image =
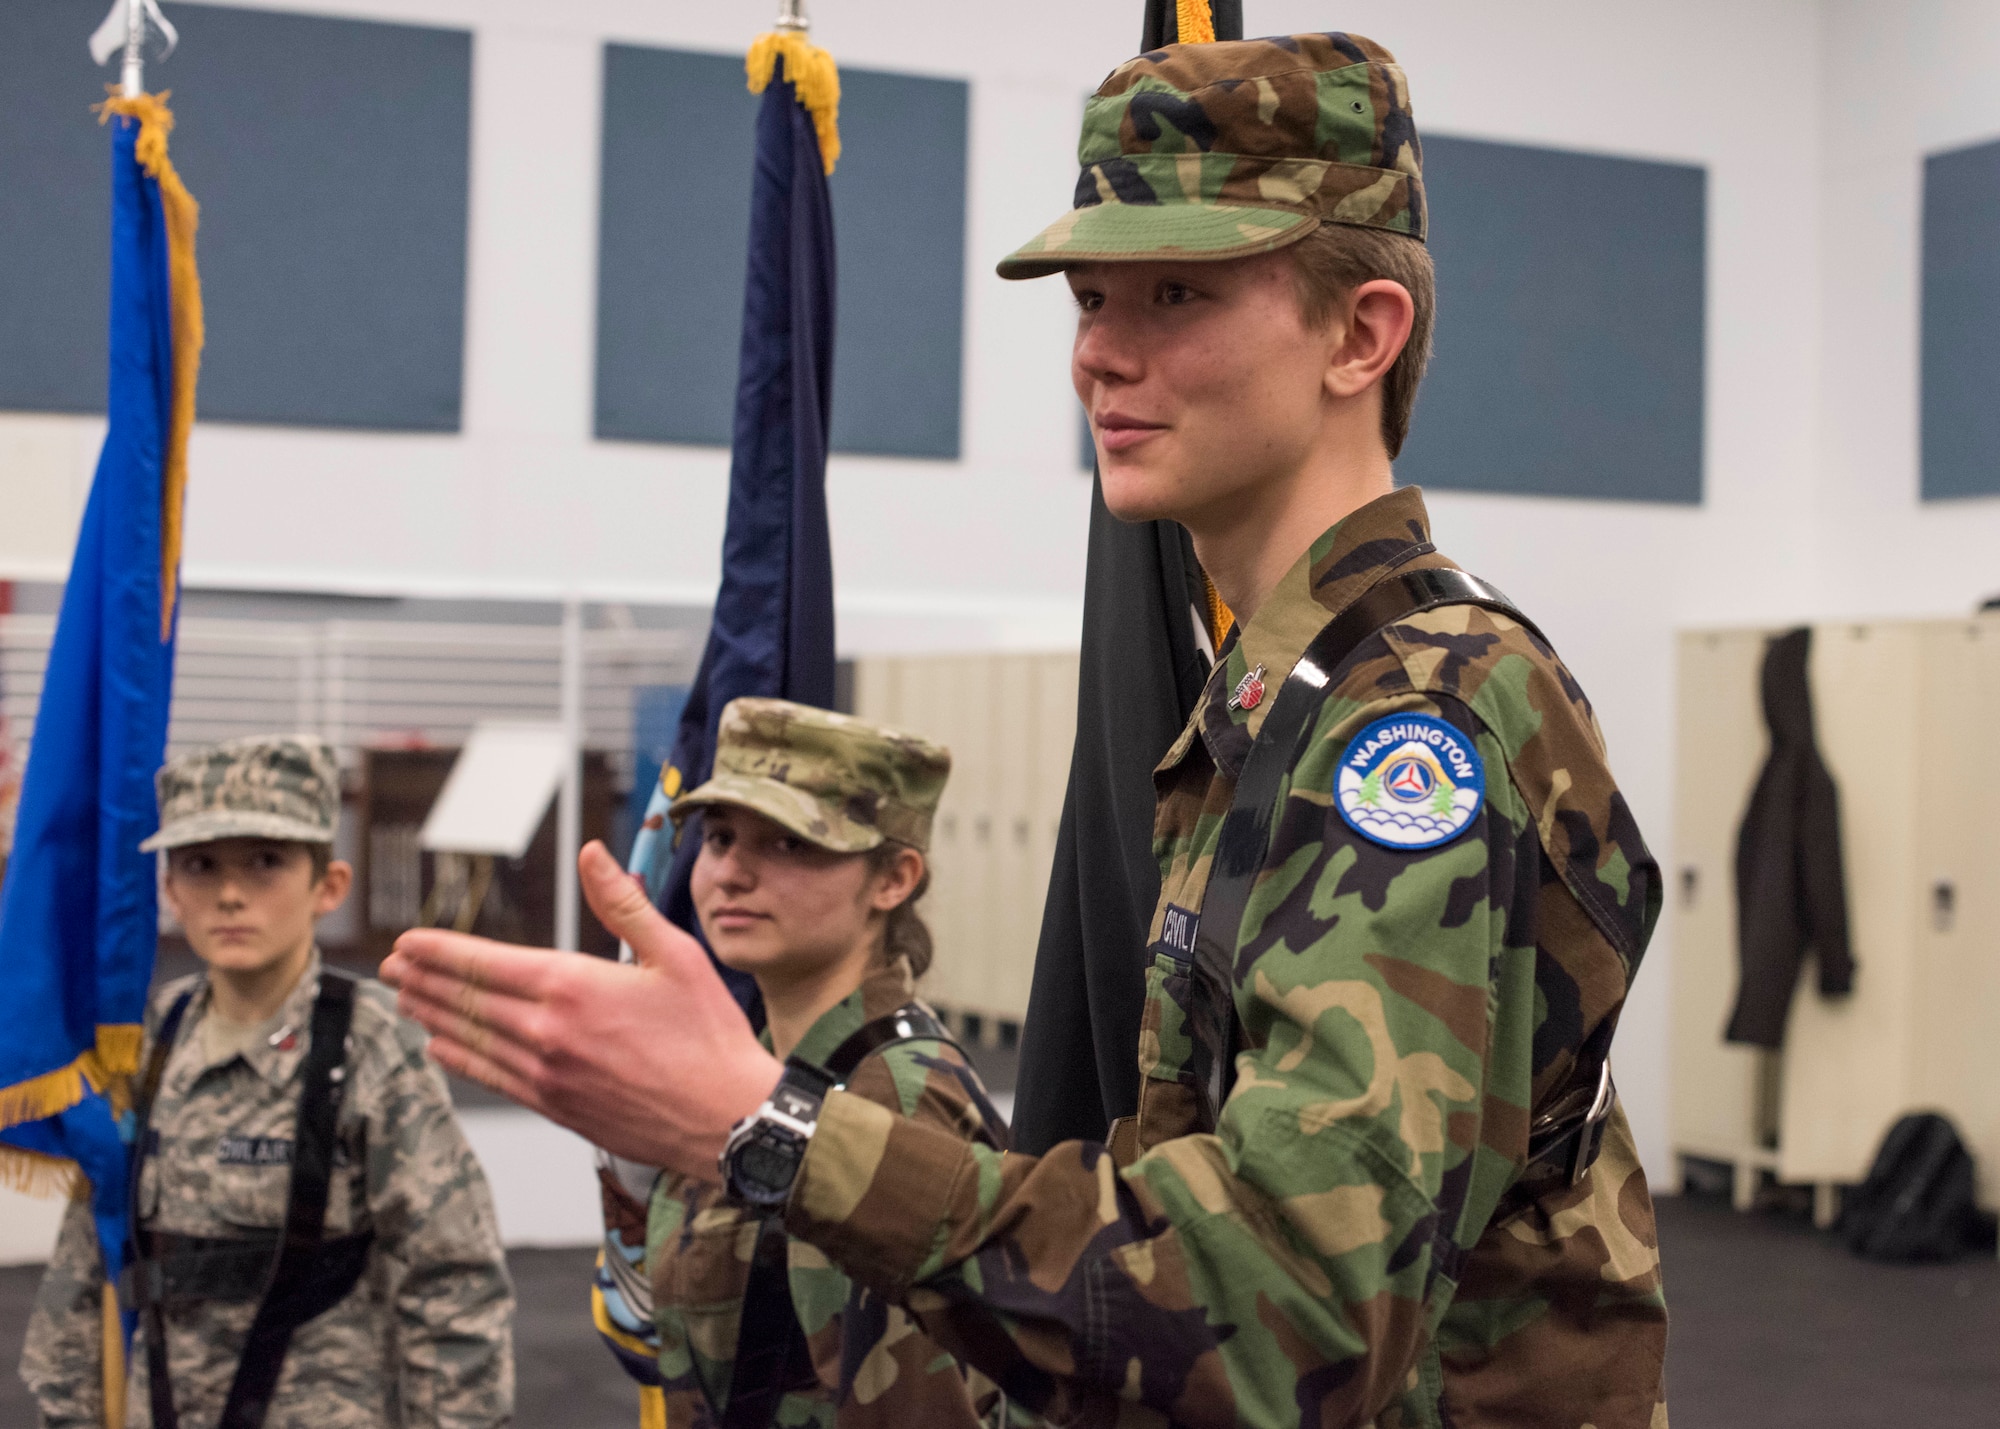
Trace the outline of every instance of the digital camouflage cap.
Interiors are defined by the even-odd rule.
[[[233,739],[170,761],[155,775],[160,815],[160,830],[141,844],[141,851],[148,852],[235,837],[256,837],[331,845],[336,833],[340,799],[338,764],[331,746],[314,735]]]
[[[1335,32],[1161,47],[1115,69],[1087,103],[1078,153],[1082,169],[1072,210],[998,265],[1002,278],[1042,277],[1079,262],[1237,258],[1282,248],[1329,222],[1382,229],[1421,240],[1427,232],[1420,149],[1404,74],[1389,51],[1366,38]]]
[[[669,813],[678,824],[698,807],[723,803],[749,808],[821,847],[843,852],[863,852],[891,839],[927,850],[935,811],[950,770],[950,751],[918,736],[837,713],[776,699],[740,698],[726,706],[721,716],[712,778],[675,801]]]

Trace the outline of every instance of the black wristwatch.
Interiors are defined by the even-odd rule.
[[[779,1082],[763,1105],[734,1127],[717,1161],[724,1188],[735,1202],[760,1210],[776,1210],[788,1199],[827,1092],[835,1086],[834,1079],[824,1070],[797,1057],[788,1058]]]

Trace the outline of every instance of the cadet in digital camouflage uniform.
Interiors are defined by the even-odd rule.
[[[933,816],[950,768],[949,752],[914,735],[781,700],[742,698],[729,703],[720,719],[713,777],[671,806],[677,826],[698,809],[709,810],[693,878],[693,897],[712,948],[724,963],[756,975],[772,1019],[760,1038],[766,1047],[822,1064],[863,1027],[909,1006],[931,957],[930,938],[914,905],[930,877],[919,858],[897,873],[901,850],[928,851]],[[863,1429],[867,1426],[971,1426],[1000,1413],[999,1394],[976,1373],[970,1376],[899,1308],[855,1284],[811,1245],[789,1245],[788,1296],[806,1337],[810,1368],[775,1407],[775,1424]],[[708,1429],[721,1423],[737,1355],[758,1218],[725,1198],[711,1168],[705,1178],[663,1174],[652,1188],[649,1212],[632,1206],[615,1180],[607,1180],[607,1217],[645,1217],[646,1260],[668,1429]],[[847,1091],[950,1136],[1004,1149],[1006,1129],[971,1066],[950,1041],[920,1036],[894,1042],[857,1064]],[[830,939],[853,944],[821,968]],[[737,926],[717,919],[738,909]],[[874,909],[859,900],[879,890]]]
[[[150,1116],[157,1147],[144,1164],[138,1200],[142,1226],[160,1245],[184,1236],[234,1241],[284,1225],[302,1077],[322,966],[311,928],[344,894],[352,869],[330,857],[339,803],[336,758],[320,739],[304,737],[236,740],[172,761],[158,773],[162,827],[142,848],[168,851],[167,895],[208,972],[168,983],[150,1000],[141,1066],[150,1063],[166,1011],[191,992]],[[442,1072],[427,1057],[423,1031],[398,1016],[389,990],[366,979],[354,996],[324,1235],[374,1234],[362,1280],[341,1302],[296,1329],[264,1421],[266,1429],[381,1429],[387,1425],[482,1429],[512,1421],[512,1294],[487,1183],[456,1122]],[[50,1429],[102,1426],[102,1265],[87,1202],[70,1204],[30,1322],[21,1371]],[[254,1287],[229,1299],[167,1299],[162,1312],[174,1407],[183,1429],[210,1429],[221,1414],[257,1304]],[[135,1429],[154,1426],[144,1328],[133,1342],[125,1424]],[[225,981],[283,999],[259,1024],[228,1020],[216,1005]]]
[[[1080,303],[1073,376],[1093,420],[1107,505],[1116,516],[1182,519],[1221,595],[1239,614],[1192,720],[1159,767],[1155,839],[1163,876],[1140,1047],[1141,1107],[1105,1144],[1063,1143],[1041,1157],[995,1153],[838,1090],[824,1096],[787,1189],[787,1227],[1025,1402],[1063,1423],[1506,1429],[1664,1429],[1665,1314],[1651,1200],[1603,1059],[1660,904],[1659,873],[1610,774],[1599,726],[1578,684],[1538,634],[1433,548],[1422,496],[1390,477],[1428,345],[1429,271],[1420,154],[1403,73],[1386,50],[1357,36],[1329,34],[1162,48],[1116,69],[1087,105],[1075,209],[1000,265],[1004,277],[1065,272]],[[651,1049],[586,1045],[591,1007],[613,987],[538,975],[537,954],[412,935],[387,970],[448,1061],[625,1153],[696,1165],[778,1074],[726,1020],[720,987],[650,912],[590,869],[593,895],[648,954],[654,984],[619,987],[684,1030]],[[1204,950],[1221,948],[1228,1038],[1199,1020]],[[1265,750],[1281,759],[1268,801],[1229,813]],[[1426,587],[1489,594],[1372,618]],[[1298,744],[1258,740],[1304,694]],[[1226,822],[1247,860],[1214,872]],[[1306,654],[1352,639],[1350,657],[1323,665]],[[1203,1094],[1235,1074],[1217,1116]]]

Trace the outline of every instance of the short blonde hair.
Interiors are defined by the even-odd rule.
[[[1432,259],[1423,242],[1401,234],[1343,224],[1324,223],[1312,233],[1283,250],[1291,256],[1299,288],[1302,313],[1309,326],[1320,327],[1329,321],[1347,295],[1363,283],[1379,279],[1397,282],[1409,292],[1415,312],[1411,332],[1403,350],[1382,380],[1381,432],[1389,457],[1396,458],[1405,442],[1418,389],[1431,355],[1435,312],[1435,277]]]

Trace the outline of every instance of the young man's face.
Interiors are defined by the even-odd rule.
[[[1305,325],[1291,258],[1282,252],[1223,262],[1082,263],[1066,274],[1080,311],[1072,361],[1073,384],[1090,417],[1105,502],[1121,520],[1174,518],[1200,531],[1205,514],[1225,509],[1248,492],[1299,472],[1321,439],[1328,398],[1324,380],[1341,338],[1341,323],[1316,330]]]
[[[349,864],[334,860],[322,877],[314,878],[312,855],[304,844],[261,838],[230,838],[169,850],[164,894],[195,952],[211,966],[228,971],[259,972],[310,947],[317,919],[334,910],[344,898],[353,874]]]

